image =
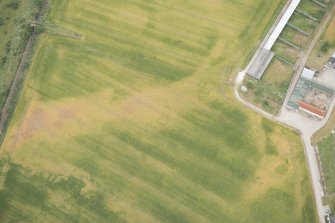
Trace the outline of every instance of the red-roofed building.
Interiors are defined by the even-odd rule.
[[[299,109],[300,109],[306,112],[322,119],[325,117],[327,112],[326,111],[319,108],[310,104],[306,103],[302,101],[299,101]]]

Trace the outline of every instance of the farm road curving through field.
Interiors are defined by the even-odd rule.
[[[315,149],[311,143],[311,139],[312,135],[326,124],[331,114],[331,110],[322,121],[311,120],[293,111],[289,111],[286,109],[286,105],[293,91],[303,69],[312,50],[327,26],[331,18],[332,13],[335,11],[335,5],[332,9],[327,13],[320,25],[315,35],[303,57],[300,60],[298,68],[292,80],[286,95],[286,97],[282,106],[279,116],[275,116],[263,110],[249,102],[241,98],[238,91],[242,83],[249,66],[243,71],[239,72],[235,81],[234,94],[237,100],[254,111],[276,122],[299,131],[304,143],[305,152],[310,172],[315,199],[320,223],[325,223],[324,215],[326,210],[322,203],[323,189],[321,182],[320,171],[317,163],[317,159]],[[267,40],[277,24],[276,21],[264,40],[257,51],[259,51]],[[329,108],[334,108],[335,104],[334,98]],[[282,10],[285,11],[286,7]],[[252,60],[251,62],[248,64],[252,64]]]

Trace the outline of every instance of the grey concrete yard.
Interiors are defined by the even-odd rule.
[[[325,68],[322,72],[320,72],[319,76],[314,78],[315,80],[316,81],[330,88],[335,89],[335,69],[329,69]]]

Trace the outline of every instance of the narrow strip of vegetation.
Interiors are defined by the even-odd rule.
[[[0,141],[1,143],[5,131],[8,119],[14,108],[18,93],[24,79],[23,77],[29,66],[34,47],[36,44],[37,37],[32,34],[40,29],[33,28],[36,26],[35,20],[39,17],[39,13],[44,2],[43,0],[8,0],[0,3],[0,14],[4,16],[0,16],[0,35],[5,37],[0,39],[0,47],[3,46],[3,51],[0,51],[0,81],[1,85],[0,90],[0,109],[1,113],[0,134]],[[24,60],[21,69],[18,71],[21,60]],[[13,94],[10,99],[9,97],[12,87],[14,90]],[[6,100],[10,100],[7,103],[5,108]],[[27,47],[28,43],[31,46]]]

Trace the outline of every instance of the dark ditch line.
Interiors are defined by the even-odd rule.
[[[327,5],[323,3],[316,0],[313,0],[311,1],[318,5],[324,8],[328,7],[327,6]]]
[[[280,37],[277,39],[288,45],[298,50],[301,50],[301,48],[293,43],[281,37]]]
[[[298,9],[296,9],[296,13],[297,12],[305,16],[313,21],[318,23],[319,21],[319,20],[306,12],[302,10]]]
[[[39,33],[34,26],[32,32],[26,44],[25,50],[22,55],[20,63],[16,71],[15,77],[12,83],[7,99],[1,112],[0,121],[0,145],[1,145],[8,126],[9,121],[15,109],[15,107],[21,88],[23,85],[24,79],[28,69],[26,69],[32,57],[32,54],[35,48],[38,39]],[[48,8],[48,0],[44,0],[36,17],[37,22],[41,21]]]
[[[289,64],[289,65],[293,66],[295,65],[291,62],[280,56],[276,54],[275,53],[275,58],[276,58],[285,63],[285,64]]]
[[[297,31],[301,33],[306,36],[310,36],[310,34],[298,27],[290,23],[287,23],[288,26]]]

